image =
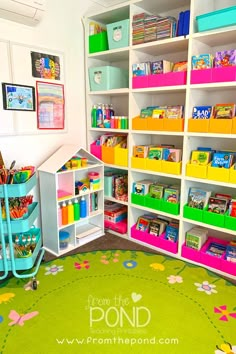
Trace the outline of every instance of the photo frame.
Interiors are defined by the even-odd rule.
[[[63,84],[44,82],[40,81],[36,81],[37,108],[37,125],[38,129],[47,129],[62,130],[64,129],[65,111],[64,90],[64,86]]]
[[[18,84],[8,83],[2,83],[3,106],[4,111],[5,110],[22,111],[35,111],[35,88],[32,86]]]

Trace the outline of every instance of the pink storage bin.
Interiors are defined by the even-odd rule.
[[[136,224],[131,227],[131,238],[133,238],[135,239],[143,242],[156,247],[160,247],[160,237],[157,237],[153,235],[151,235],[147,232],[143,231],[140,231],[136,229]]]
[[[200,251],[190,248],[186,246],[186,244],[185,242],[182,246],[182,255],[181,253],[182,257],[183,257],[190,260],[200,263],[201,261],[201,255]]]
[[[96,145],[96,142],[94,142],[90,144],[90,150],[91,154],[92,154],[99,159],[102,160],[102,150],[100,145]]]
[[[144,76],[140,76],[134,77],[132,79],[132,88],[134,89],[143,88],[147,88],[148,86],[148,75]]]
[[[149,75],[148,78],[149,83],[149,87],[160,87],[167,86],[184,85],[186,84],[187,76],[187,71],[181,71],[179,72],[171,72],[163,74]]]
[[[221,258],[207,254],[206,255],[206,250],[207,250],[210,244],[210,243],[215,242],[226,246],[228,243],[228,241],[217,239],[219,238],[209,237],[206,243],[203,246],[200,252],[201,252],[201,263],[213,268],[223,271],[223,262],[225,255],[224,253]]]
[[[212,82],[226,82],[235,81],[236,79],[236,66],[230,66],[226,67],[217,67],[212,69]]]
[[[231,262],[224,259],[225,260],[222,260],[221,264],[222,268],[221,270],[226,273],[229,274],[236,276],[236,263]]]
[[[175,255],[178,251],[178,244],[177,242],[173,242],[166,239],[165,238],[165,233],[164,233],[159,236],[159,244],[158,248],[159,246],[160,248],[172,253],[175,253]]]
[[[212,81],[212,69],[204,69],[200,70],[191,70],[191,74],[190,81],[191,84],[211,83]]]
[[[106,229],[110,229],[117,232],[121,234],[123,234],[127,233],[127,220],[123,220],[119,222],[115,223],[111,222],[107,220],[104,220],[104,225]]]

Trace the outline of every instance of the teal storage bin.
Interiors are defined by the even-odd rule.
[[[125,19],[127,20],[124,20],[113,23],[107,25],[108,41],[109,49],[114,49],[121,48],[129,46],[129,30],[130,24],[129,19]]]
[[[122,88],[128,88],[128,70],[119,68],[118,67],[108,66],[100,66],[102,67],[97,67],[89,68],[89,74],[90,90],[93,91],[99,91],[115,89]]]
[[[198,27],[199,32],[220,28],[235,25],[236,23],[236,6],[232,6],[232,7],[225,8],[211,12],[202,15],[196,16],[196,19]]]

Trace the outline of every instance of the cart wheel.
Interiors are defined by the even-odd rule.
[[[38,286],[37,282],[37,281],[38,280],[34,279],[32,281],[32,288],[33,290],[37,290],[37,284]]]

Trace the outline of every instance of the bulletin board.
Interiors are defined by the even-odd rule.
[[[36,88],[39,81],[43,83],[46,89],[49,89],[53,84],[58,85],[64,89],[65,84],[64,65],[64,56],[63,52],[53,51],[46,48],[25,45],[20,43],[0,41],[1,58],[0,59],[0,72],[1,82],[14,84],[19,91],[21,86],[31,87],[34,88],[35,98],[35,110],[29,110],[27,111],[23,109],[11,110],[4,109],[3,92],[0,95],[1,115],[3,119],[0,119],[0,135],[25,135],[63,133],[67,132],[67,126],[65,116],[65,100],[61,101],[61,108],[63,124],[56,128],[46,125],[45,129],[40,129],[38,117],[39,115],[37,100],[37,92]],[[58,117],[58,105],[52,105],[50,118],[54,119],[57,114]]]

